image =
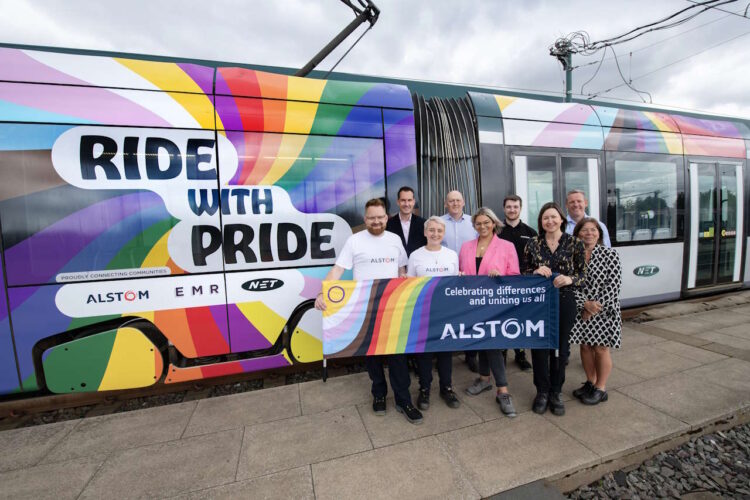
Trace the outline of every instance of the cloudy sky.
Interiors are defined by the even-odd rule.
[[[659,19],[690,5],[687,0],[544,1],[374,0],[381,11],[380,19],[336,69],[344,72],[556,92],[563,92],[563,75],[560,64],[548,54],[548,47],[559,37],[580,29],[589,32],[592,41],[610,38]],[[337,0],[128,0],[0,0],[0,42],[104,50],[294,67],[301,67],[354,17],[350,9]],[[742,17],[750,0],[740,0],[720,7],[737,15],[711,10],[678,27],[649,34],[615,48],[623,74],[640,90],[649,91],[655,104],[750,118],[750,19]],[[584,94],[597,93],[623,83],[610,51],[595,78],[583,90]],[[574,93],[593,75],[602,52],[589,57],[574,56],[574,65],[586,65],[574,70]],[[365,28],[360,28],[342,47],[318,67],[327,71]],[[639,95],[624,85],[603,95],[615,99],[640,100]]]

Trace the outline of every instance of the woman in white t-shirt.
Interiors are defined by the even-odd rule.
[[[412,252],[408,262],[407,275],[411,277],[430,276],[451,276],[458,275],[459,267],[458,256],[455,251],[441,245],[443,239],[445,235],[445,223],[440,217],[432,216],[425,222],[424,233],[427,240],[426,245]],[[436,353],[440,390],[440,396],[450,408],[458,408],[460,403],[452,389],[452,352],[447,352]],[[417,405],[421,410],[428,410],[430,402],[430,389],[432,381],[432,367],[433,353],[424,353],[417,355],[420,387]]]

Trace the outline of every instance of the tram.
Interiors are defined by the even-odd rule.
[[[353,81],[300,78],[244,66],[0,46],[0,284],[0,393],[6,397],[24,393],[69,393],[128,389],[272,369],[322,359],[320,314],[311,304],[346,237],[363,227],[362,208],[367,199],[384,196],[394,208],[398,187],[415,186],[422,215],[442,214],[445,192],[457,188],[465,194],[468,212],[483,204],[501,212],[503,196],[516,192],[524,199],[522,218],[533,225],[542,203],[553,200],[563,204],[566,191],[580,188],[587,194],[590,215],[604,221],[623,263],[623,306],[645,304],[749,286],[746,159],[750,158],[749,121],[604,104],[552,102],[549,98],[450,85],[363,78]]]

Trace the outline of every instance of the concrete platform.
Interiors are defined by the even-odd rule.
[[[707,307],[670,306],[669,312],[652,313],[653,321],[625,324],[622,348],[613,354],[614,367],[609,386],[610,401],[591,408],[571,400],[570,393],[585,379],[577,350],[574,345],[565,386],[566,416],[540,415],[530,412],[534,390],[531,373],[520,372],[511,362],[508,368],[509,386],[519,413],[514,420],[502,416],[491,392],[472,397],[462,391],[474,379],[457,356],[454,360],[454,387],[462,403],[458,409],[447,408],[437,394],[437,379],[433,384],[433,400],[421,426],[412,425],[396,412],[390,397],[386,417],[372,415],[368,376],[363,373],[245,393],[123,413],[0,432],[0,498],[238,498],[482,498],[504,493],[506,498],[532,497],[545,490],[545,483],[645,454],[722,421],[750,418],[750,309],[744,296]],[[412,380],[412,390],[416,397],[417,382]]]

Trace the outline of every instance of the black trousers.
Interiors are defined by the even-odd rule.
[[[569,356],[570,351],[569,338],[571,330],[574,325],[576,316],[576,306],[574,292],[567,287],[560,289],[559,298],[559,356],[555,357],[555,350],[543,349],[532,349],[533,379],[538,393],[560,393],[565,380],[565,363]]]
[[[420,389],[425,390],[429,392],[433,378],[432,371],[432,365],[433,355],[437,360],[437,368],[439,379],[440,390],[443,391],[452,387],[452,352],[441,352],[437,353],[424,353],[417,355],[418,368]]]
[[[367,356],[365,360],[368,373],[372,382],[372,393],[374,397],[385,397],[387,394],[387,386],[383,364],[385,358],[388,362],[390,383],[394,394],[395,401],[398,406],[402,406],[411,405],[411,397],[409,391],[410,379],[406,355],[401,354],[399,355],[375,356]]]

